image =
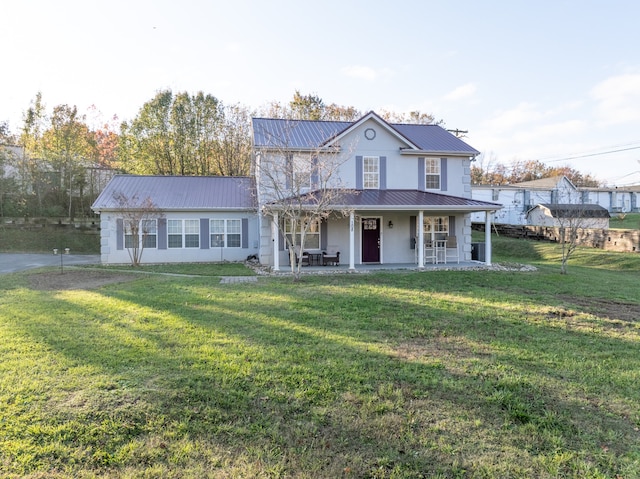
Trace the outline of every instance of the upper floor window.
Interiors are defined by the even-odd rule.
[[[378,189],[380,182],[380,166],[379,157],[367,156],[363,156],[363,185],[365,189]]]
[[[426,158],[425,161],[425,189],[441,189],[441,167],[440,169],[441,161],[439,158]]]

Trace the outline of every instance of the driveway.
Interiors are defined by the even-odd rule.
[[[48,266],[60,266],[62,261],[63,266],[69,265],[88,264],[100,264],[100,255],[77,255],[71,254],[67,255],[39,254],[22,254],[0,253],[0,274],[4,274],[9,273]]]

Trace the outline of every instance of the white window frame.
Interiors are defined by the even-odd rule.
[[[441,158],[425,158],[425,190],[441,190]]]
[[[167,219],[167,247],[170,249],[175,249],[200,248],[200,219]],[[179,236],[180,244],[178,245],[174,243],[173,246],[171,239],[177,239]]]
[[[138,247],[148,249],[157,249],[157,219],[144,219],[139,221],[138,236]],[[127,223],[125,220],[123,229],[124,239],[124,247],[127,249],[133,248],[133,234],[127,232]],[[149,231],[145,234],[145,225],[149,225]]]
[[[376,156],[363,156],[362,164],[363,178],[363,189],[379,189],[380,181],[380,157]]]
[[[315,220],[305,235],[305,250],[320,250],[320,235],[321,223],[317,220]],[[292,242],[293,229],[291,220],[285,218],[284,225],[285,234],[288,239],[287,246]],[[297,229],[296,238],[296,245],[300,246],[301,231],[304,225],[299,224]]]
[[[211,248],[242,248],[242,219],[234,219],[212,218],[209,224],[209,239]],[[219,226],[223,226],[220,230]],[[215,235],[219,238],[214,238]]]
[[[445,216],[437,217],[425,216],[423,220],[423,233],[431,238],[435,237],[436,234],[443,235],[449,235],[449,217]]]

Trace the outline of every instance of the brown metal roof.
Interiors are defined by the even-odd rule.
[[[341,193],[337,193],[337,202],[331,207],[338,208],[351,208],[372,210],[376,209],[411,210],[421,210],[462,211],[468,212],[477,211],[493,211],[501,209],[503,205],[473,199],[416,190],[400,190],[392,189],[384,190],[366,189],[364,190],[346,190]],[[313,198],[314,192],[303,196]]]
[[[243,210],[256,208],[254,181],[248,177],[177,176],[153,176],[117,175],[108,184],[93,204],[92,209],[96,211],[112,209],[116,209],[120,207],[115,195],[121,194],[130,199],[135,198],[139,201],[143,201],[149,198],[157,208],[164,210]]]

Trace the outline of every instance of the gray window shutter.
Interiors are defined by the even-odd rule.
[[[167,249],[167,222],[166,218],[159,218],[157,221],[157,246],[159,250],[163,250]]]
[[[423,191],[426,189],[425,162],[425,158],[423,157],[419,157],[418,160],[418,190]]]
[[[363,189],[363,157],[361,156],[356,156],[356,189]]]
[[[242,218],[241,222],[242,240],[241,239],[242,244],[242,248],[246,249],[250,246],[248,246],[249,242],[248,233],[248,219],[246,218]]]
[[[447,158],[441,158],[441,179],[440,177],[441,183],[441,191],[447,191],[448,187],[447,186]]]
[[[311,184],[312,189],[318,189],[319,187],[318,161],[318,157],[313,157],[312,160]]]
[[[117,237],[116,242],[116,249],[119,250],[123,250],[124,248],[124,223],[123,219],[119,218],[116,221],[116,233]]]
[[[387,188],[387,157],[385,156],[381,156],[380,159],[380,180],[379,189],[382,190],[386,190]]]
[[[416,235],[417,237],[416,225],[417,217],[415,216],[410,216],[410,248],[415,250],[416,246]]]
[[[327,246],[328,238],[328,220],[324,219],[321,223],[320,228],[320,247],[322,250],[326,250]]]
[[[209,249],[210,244],[209,237],[209,218],[200,218],[200,249]]]
[[[455,216],[449,216],[449,236],[454,236],[456,235],[455,230]]]

